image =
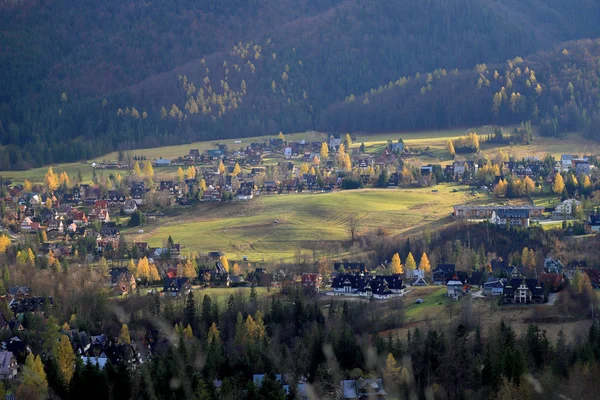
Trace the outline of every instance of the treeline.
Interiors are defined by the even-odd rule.
[[[482,94],[503,83],[490,79],[490,88],[484,85],[481,96],[455,96],[464,88],[472,88],[478,80],[469,73],[443,73],[452,79],[425,76],[411,80],[396,90],[362,98],[358,95],[389,81],[394,85],[399,76],[413,76],[416,71],[432,71],[438,68],[466,68],[482,61],[497,62],[518,54],[526,54],[558,41],[598,35],[598,26],[589,23],[589,15],[598,15],[599,5],[585,0],[566,6],[562,0],[540,3],[506,1],[503,6],[530,22],[525,26],[496,6],[474,0],[405,2],[382,1],[230,2],[223,6],[207,2],[155,2],[151,5],[135,0],[124,3],[111,0],[93,5],[78,2],[38,4],[34,7],[6,6],[0,16],[0,45],[9,50],[0,54],[0,62],[7,67],[0,71],[0,169],[19,169],[51,163],[92,158],[116,149],[162,145],[225,137],[237,137],[314,129],[342,131],[440,127],[477,124],[488,120],[493,93]],[[257,57],[253,46],[243,59],[232,53],[232,47],[239,42],[262,46]],[[524,115],[504,117],[501,111],[498,122],[520,121]],[[356,92],[354,105],[334,104]],[[184,74],[194,85],[194,93],[177,78]],[[525,118],[538,122],[550,105],[539,105],[539,118]],[[575,92],[584,93],[582,82],[574,80]],[[172,108],[176,118],[164,118],[162,107],[169,115]],[[594,120],[593,112],[587,110],[587,119]],[[386,105],[384,112],[375,105]],[[244,80],[248,89],[240,88]]]
[[[518,57],[508,61],[504,66],[480,64],[470,71],[454,71],[437,70],[432,73],[409,78],[401,78],[397,81],[357,96],[347,97],[345,101],[333,105],[321,117],[319,129],[385,131],[408,129],[436,129],[457,126],[470,126],[490,124],[509,125],[529,121],[540,126],[540,134],[547,136],[560,136],[567,132],[580,131],[598,140],[600,109],[595,97],[600,88],[598,84],[600,51],[600,40],[586,40],[562,45],[551,52],[538,53],[524,59]]]

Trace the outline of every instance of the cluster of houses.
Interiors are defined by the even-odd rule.
[[[562,264],[549,258],[544,267],[544,273],[537,277],[533,277],[531,272],[522,267],[510,267],[500,260],[492,262],[491,271],[476,271],[466,272],[457,270],[455,264],[438,264],[428,277],[419,269],[402,274],[395,274],[388,276],[374,275],[370,273],[363,263],[344,263],[344,273],[335,273],[332,281],[330,295],[382,299],[387,299],[397,296],[402,296],[405,292],[406,286],[445,285],[447,297],[457,299],[471,292],[475,287],[485,296],[500,296],[504,304],[519,304],[542,303],[546,302],[548,293],[561,290],[565,282]],[[600,274],[597,274],[598,284],[600,284]]]

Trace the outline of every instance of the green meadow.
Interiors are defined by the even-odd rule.
[[[311,254],[316,248],[322,255],[341,242],[350,239],[349,222],[352,218],[359,220],[358,234],[362,234],[382,228],[387,234],[418,233],[451,221],[452,206],[468,201],[487,200],[485,195],[474,198],[463,191],[452,191],[457,186],[439,185],[433,188],[417,189],[371,189],[318,194],[262,195],[247,203],[211,204],[199,204],[181,215],[165,217],[146,227],[144,234],[137,234],[137,230],[130,233],[132,240],[146,241],[152,246],[160,246],[169,235],[183,246],[185,251],[202,253],[219,250],[236,260],[248,255],[250,261],[276,261],[293,259],[298,253]]]

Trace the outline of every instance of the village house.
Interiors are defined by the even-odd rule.
[[[506,304],[516,304],[541,303],[545,302],[545,294],[544,285],[536,279],[513,278],[507,281],[503,292],[503,302]]]
[[[314,292],[318,293],[322,284],[323,279],[321,273],[302,273],[301,280],[300,284],[303,290],[307,292]]]
[[[447,292],[447,296],[450,297],[457,298],[462,296],[466,294],[468,290],[467,277],[466,273],[455,272],[446,282]]]
[[[575,199],[567,199],[558,205],[552,213],[552,217],[555,219],[569,218],[572,216],[575,209],[581,206],[581,202]]]
[[[332,151],[336,150],[340,145],[342,143],[342,139],[340,134],[338,133],[334,134],[331,134],[329,138],[329,150]]]
[[[191,286],[189,278],[185,277],[181,277],[169,278],[168,277],[164,279],[163,292],[167,295],[174,296],[178,296],[181,294],[187,294],[191,290]]]
[[[438,264],[432,272],[432,284],[437,285],[444,285],[454,274],[456,269],[455,264]]]
[[[530,223],[530,217],[528,209],[502,208],[493,211],[490,220],[491,223],[496,225],[503,226],[512,226],[529,227]]]
[[[24,218],[20,225],[20,228],[22,232],[33,232],[31,233],[37,232],[40,228],[40,223],[38,222],[33,222],[30,217],[25,217],[27,218]]]
[[[360,378],[357,380],[341,380],[342,399],[386,399],[387,393],[383,387],[383,379],[366,379]]]
[[[359,296],[368,298],[381,299],[388,299],[392,295],[392,291],[389,288],[386,281],[383,279],[379,279],[375,278],[367,281],[364,286],[358,289]]]
[[[220,189],[209,188],[203,192],[202,201],[213,202],[220,202],[222,199],[222,193]]]
[[[137,203],[135,200],[131,199],[126,201],[124,206],[123,211],[125,214],[130,215],[134,213],[137,209]]]
[[[120,295],[124,295],[133,292],[136,288],[136,281],[134,275],[126,268],[114,268],[110,270],[111,281],[111,285],[113,292]]]
[[[504,288],[504,284],[503,280],[495,278],[493,278],[493,279],[483,284],[483,294],[486,296],[502,296],[503,294]]]
[[[64,232],[64,225],[62,220],[58,219],[54,219],[50,221],[49,222],[47,226],[47,233],[54,232],[61,234]]]
[[[8,351],[0,351],[0,379],[9,380],[14,378],[17,376],[18,366],[17,362],[16,357],[14,357],[12,352]]]
[[[587,233],[595,233],[600,232],[600,214],[595,214],[593,213],[589,215],[588,219],[585,224],[585,228]]]

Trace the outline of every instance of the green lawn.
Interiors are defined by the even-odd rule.
[[[160,245],[170,235],[188,251],[206,252],[220,250],[237,260],[247,255],[254,262],[262,260],[269,261],[292,260],[298,251],[312,255],[312,249],[316,247],[322,254],[328,254],[330,245],[350,238],[348,223],[351,218],[360,219],[358,232],[373,231],[380,227],[385,228],[389,234],[397,234],[414,229],[416,233],[449,221],[453,205],[479,199],[466,196],[464,191],[452,192],[453,185],[439,185],[434,188],[414,189],[371,189],[319,194],[264,195],[246,203],[220,204],[200,204],[184,214],[172,217],[166,217],[144,228],[145,234],[131,234],[131,240],[146,241],[152,246]],[[488,201],[487,196],[480,195],[479,201]]]
[[[248,299],[249,299],[251,288],[204,288],[195,292],[194,290],[195,298],[200,305],[204,296],[209,295],[212,301],[220,305],[218,306],[226,307],[230,294],[235,296],[238,292],[242,293]],[[270,292],[264,287],[256,287],[257,298],[262,298],[279,293],[280,289],[278,288],[271,288]]]
[[[408,305],[405,311],[405,318],[407,322],[421,321],[425,318],[430,318],[434,316],[437,316],[442,313],[448,304],[454,302],[454,301],[446,295],[447,291],[446,287],[444,286],[428,295],[421,297],[424,300],[422,304],[415,304],[415,303]]]

